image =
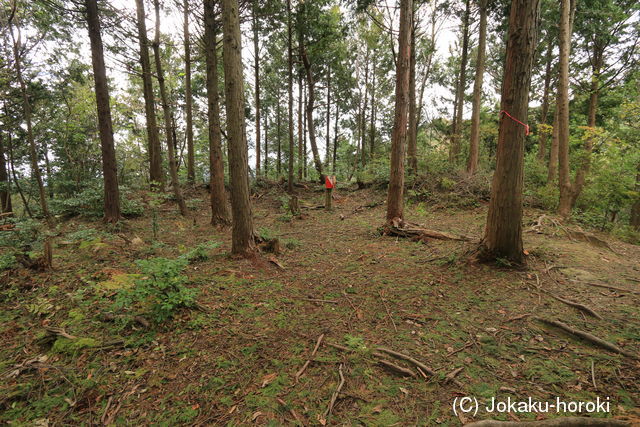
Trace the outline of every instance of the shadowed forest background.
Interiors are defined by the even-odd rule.
[[[640,66],[640,5],[634,0],[356,0],[129,0],[6,0],[0,7],[0,332],[0,421],[12,425],[289,425],[463,425],[484,420],[545,422],[563,415],[568,425],[633,425],[640,422]],[[611,397],[610,413],[453,413],[452,402],[457,397],[583,401]]]

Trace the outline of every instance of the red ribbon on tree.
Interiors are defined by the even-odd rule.
[[[515,118],[506,111],[505,110],[501,110],[500,113],[504,113],[506,115],[514,121],[520,124],[525,127],[525,135],[529,135],[530,133],[529,125],[524,123],[521,121]]]

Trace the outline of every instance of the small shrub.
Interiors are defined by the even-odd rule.
[[[142,307],[154,322],[161,323],[171,318],[179,308],[195,306],[197,291],[184,286],[188,280],[183,271],[189,260],[179,258],[174,260],[163,258],[152,258],[147,260],[140,260],[136,262],[144,276],[135,281],[135,286],[130,289],[124,289],[119,292],[116,301],[116,308],[123,308]]]
[[[193,249],[187,252],[180,256],[180,258],[186,260],[190,264],[196,262],[202,261],[206,261],[209,257],[209,253],[211,250],[220,246],[220,242],[206,242],[198,245]]]
[[[6,253],[8,254],[4,254],[0,255],[0,271],[4,271],[10,269],[11,269],[16,266],[16,260],[15,256],[11,253]]]
[[[258,231],[258,236],[261,240],[266,241],[272,240],[272,239],[276,237],[274,232],[268,228],[264,227],[261,227]]]

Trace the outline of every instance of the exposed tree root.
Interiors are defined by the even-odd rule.
[[[584,282],[572,279],[569,280],[576,283],[580,283],[586,285],[603,288],[607,289],[614,290],[621,292],[628,293],[636,295],[640,295],[640,292],[635,291],[633,290],[621,288],[609,285],[592,282]]]
[[[445,240],[466,241],[472,240],[468,237],[464,236],[455,236],[450,234],[423,228],[416,224],[406,222],[399,218],[394,218],[393,220],[382,227],[381,232],[384,235],[388,235],[411,238],[420,241],[426,241],[429,239]]]
[[[516,421],[507,421],[485,420],[466,424],[465,427],[526,427],[530,426],[535,427],[563,427],[600,426],[604,427],[613,426],[630,426],[631,424],[625,421],[605,418],[571,417],[562,417],[564,418],[559,418],[537,421],[528,421],[524,422]]]
[[[590,333],[573,328],[562,322],[535,317],[535,319],[549,325],[557,327],[573,335],[581,338],[595,345],[613,352],[624,355],[633,359],[640,360],[639,356],[625,350],[610,342],[595,336]]]
[[[578,230],[564,230],[572,239],[580,240],[588,243],[596,247],[608,249],[610,251],[616,253],[610,246],[607,242],[601,239],[590,233]]]
[[[549,293],[548,293],[550,296],[559,301],[563,303],[576,308],[598,319],[602,320],[602,318],[599,314],[589,307],[579,303],[564,299],[553,294]]]

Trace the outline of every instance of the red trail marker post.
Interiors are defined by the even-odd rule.
[[[325,196],[326,194],[325,203],[325,210],[329,211],[332,210],[332,196],[333,188],[335,187],[336,183],[336,177],[327,175],[325,177]]]

